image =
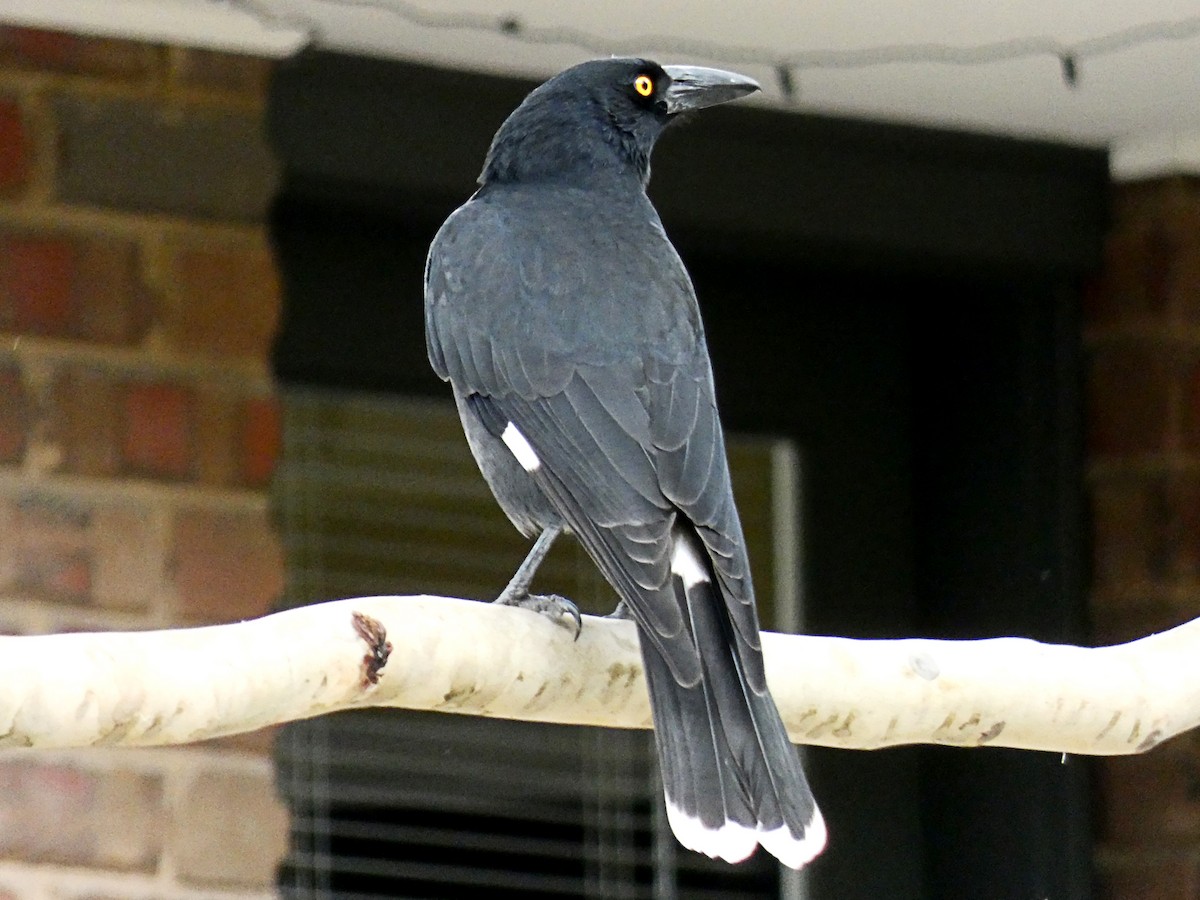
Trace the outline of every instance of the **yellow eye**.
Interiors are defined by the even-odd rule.
[[[648,97],[653,93],[654,87],[653,80],[648,76],[643,74],[636,77],[633,84],[636,92],[643,97]]]

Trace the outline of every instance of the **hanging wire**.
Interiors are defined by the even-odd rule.
[[[1064,83],[1071,88],[1075,88],[1078,83],[1078,65],[1075,56],[1070,54],[1064,54],[1060,59]]]
[[[776,76],[781,93],[785,101],[790,104],[796,102],[797,96],[797,90],[795,82],[795,76],[791,67],[784,65],[778,65],[775,70]]]
[[[314,0],[321,7],[373,10],[421,28],[494,34],[522,44],[571,46],[598,55],[636,55],[652,50],[666,54],[696,57],[733,64],[754,64],[774,68],[786,96],[797,70],[846,69],[905,63],[933,63],[964,66],[973,66],[1045,56],[1058,60],[1067,86],[1077,85],[1080,62],[1142,46],[1189,39],[1200,35],[1200,15],[1136,24],[1102,35],[1068,44],[1046,35],[959,46],[935,42],[887,44],[848,50],[810,50],[785,53],[763,46],[732,44],[660,34],[612,37],[569,26],[539,26],[528,24],[516,15],[467,12],[444,12],[404,0]],[[298,28],[308,33],[312,44],[328,43],[318,21],[276,12],[263,0],[228,0],[228,4],[247,11],[268,27]]]

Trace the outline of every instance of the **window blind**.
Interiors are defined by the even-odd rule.
[[[278,880],[283,897],[364,900],[386,897],[652,898],[656,900],[779,897],[789,891],[772,859],[762,853],[736,868],[678,848],[666,823],[650,732],[549,725],[430,713],[378,710],[338,714],[285,726],[276,745],[279,788],[292,813],[291,845]],[[287,557],[287,606],[358,595],[424,593],[491,599],[500,591],[528,548],[495,504],[470,455],[452,404],[312,389],[288,389],[284,395],[284,450],[272,497]],[[793,623],[795,563],[784,524],[795,520],[794,487],[778,441],[730,440],[731,464],[765,622]],[[538,574],[537,585],[573,598],[588,613],[607,614],[616,598],[574,541],[561,540]]]

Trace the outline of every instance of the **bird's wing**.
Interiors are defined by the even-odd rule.
[[[691,286],[681,263],[663,236],[668,259],[650,254],[644,264],[625,256],[612,264],[626,270],[606,271],[578,256],[577,241],[545,239],[535,248],[514,237],[502,213],[467,205],[446,223],[432,247],[426,278],[426,318],[429,355],[436,372],[470,398],[469,405],[497,438],[511,423],[534,450],[539,465],[531,474],[662,652],[680,683],[693,684],[700,676],[699,657],[671,577],[672,530],[679,521],[691,526],[707,550],[740,645],[759,648],[759,634],[744,543],[731,490],[721,426],[716,411],[710,368]],[[751,685],[762,690],[761,658],[757,653],[744,653]],[[615,285],[634,283],[645,293],[636,305],[610,293]]]
[[[744,536],[734,499],[721,423],[717,411],[707,350],[701,340],[697,354],[689,367],[675,367],[648,372],[648,405],[651,410],[652,444],[658,483],[665,497],[686,516],[705,548],[727,607],[741,649],[755,651],[741,654],[749,683],[757,691],[765,691],[765,675],[762,666],[759,626]]]

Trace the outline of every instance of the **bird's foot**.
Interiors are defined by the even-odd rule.
[[[533,611],[546,616],[556,622],[565,617],[569,617],[573,621],[574,631],[574,639],[578,640],[582,625],[581,613],[575,603],[561,596],[553,594],[544,595],[527,593],[515,594],[506,590],[494,602],[498,604],[517,607]]]

